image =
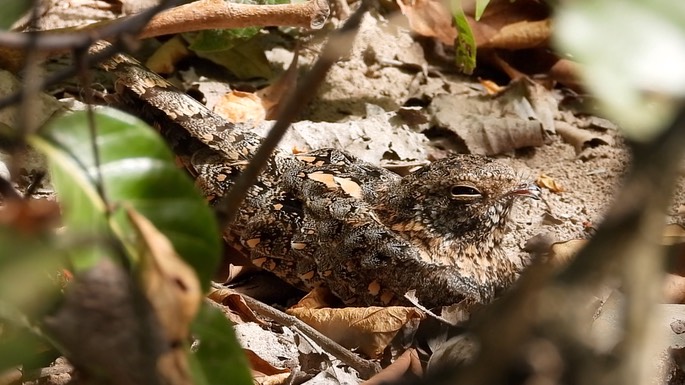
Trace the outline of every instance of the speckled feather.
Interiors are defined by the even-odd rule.
[[[326,285],[347,304],[388,304],[405,303],[404,294],[413,289],[422,305],[430,307],[461,302],[467,305],[488,302],[501,290],[510,285],[516,273],[516,267],[503,256],[500,244],[509,211],[516,196],[536,196],[536,191],[505,163],[474,156],[463,155],[436,162],[403,178],[338,150],[325,149],[295,156],[280,150],[276,151],[256,184],[252,186],[236,220],[224,232],[227,241],[247,254],[256,265],[272,272],[293,285],[304,288]],[[194,177],[211,204],[225,195],[258,147],[262,139],[239,124],[230,123],[127,56],[117,55],[100,66],[115,75],[118,101],[141,112],[144,118],[154,122]],[[471,188],[479,194],[461,194],[463,188]],[[98,44],[91,51],[103,50],[104,44]]]

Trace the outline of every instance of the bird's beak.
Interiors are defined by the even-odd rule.
[[[541,191],[539,187],[533,182],[525,183],[518,186],[513,190],[509,192],[509,196],[510,195],[533,198],[534,199],[539,200]]]

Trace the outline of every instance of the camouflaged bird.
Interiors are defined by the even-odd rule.
[[[294,286],[304,289],[325,285],[346,304],[385,305],[406,303],[404,295],[413,289],[421,305],[432,307],[461,302],[467,304],[486,303],[515,280],[518,268],[504,255],[501,244],[510,209],[518,197],[538,198],[539,188],[525,180],[506,163],[474,155],[459,155],[435,162],[403,177],[333,148],[295,155],[279,149],[273,154],[256,184],[250,188],[236,220],[224,230],[225,240],[245,252],[254,264],[273,273]],[[261,138],[250,132],[248,126],[230,123],[127,56],[117,55],[100,65],[113,74],[120,103],[139,108],[143,105],[144,118],[156,122],[162,133],[193,176],[212,205],[227,193],[260,144]],[[98,52],[104,45],[98,44],[90,52]]]

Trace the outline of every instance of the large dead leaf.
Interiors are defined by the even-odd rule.
[[[195,272],[178,256],[171,243],[149,220],[132,209],[127,209],[127,215],[138,232],[141,261],[140,277],[143,290],[154,309],[167,336],[170,341],[183,341],[189,336],[189,326],[199,309],[202,297],[202,292]]]
[[[439,95],[434,98],[428,110],[436,125],[454,132],[472,154],[493,155],[524,147],[534,147],[544,145],[546,131],[554,132],[554,116],[559,107],[553,94],[528,79],[524,78],[513,83],[503,91],[493,96]]]
[[[185,350],[182,348],[189,337],[189,328],[200,306],[202,295],[199,282],[192,268],[185,263],[174,250],[170,241],[147,219],[132,209],[127,209],[128,216],[139,236],[138,243],[140,259],[140,279],[142,290],[148,300],[161,327],[162,332],[169,344],[169,349],[162,353],[157,364],[158,370],[169,383],[175,385],[192,385],[192,380]]]
[[[394,112],[371,115],[364,119],[341,123],[301,121],[294,123],[280,143],[281,147],[288,150],[306,151],[323,148],[334,148],[343,149],[348,153],[358,157],[363,160],[377,164],[386,159],[394,159],[407,160],[426,159],[427,153],[425,146],[427,140],[425,136],[415,131]],[[265,122],[252,130],[262,136],[266,135],[272,124]]]
[[[424,314],[415,308],[407,307],[370,307],[366,308],[320,309],[309,309],[301,308],[289,309],[288,313],[300,319],[343,346],[349,348],[355,348],[370,357],[378,357],[394,337],[404,326],[413,321],[417,321],[424,318]]]
[[[401,11],[407,18],[411,29],[418,34],[425,36],[434,37],[439,41],[447,45],[453,45],[457,36],[457,32],[456,28],[452,26],[452,16],[444,1],[440,0],[396,0],[399,6]]]

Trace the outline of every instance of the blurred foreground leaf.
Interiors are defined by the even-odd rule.
[[[573,59],[583,64],[582,75],[586,87],[599,98],[609,116],[618,122],[628,136],[635,140],[645,141],[655,136],[671,120],[677,105],[676,99],[685,96],[685,8],[685,2],[662,0],[609,0],[601,1],[583,0],[564,3],[558,10],[555,36],[558,46],[571,54]]]
[[[108,232],[109,224],[126,245],[131,246],[134,233],[122,210],[113,210],[123,204],[129,205],[146,217],[171,241],[175,249],[187,263],[193,267],[205,289],[218,262],[220,247],[219,231],[213,214],[188,177],[174,165],[172,155],[161,138],[145,123],[124,113],[111,109],[101,109],[94,113],[94,120],[99,161],[95,159],[86,111],[78,112],[57,119],[30,141],[49,158],[54,185],[64,209],[64,218],[69,230],[85,236],[100,237]],[[92,254],[74,262],[77,268],[87,268],[98,254]]]

